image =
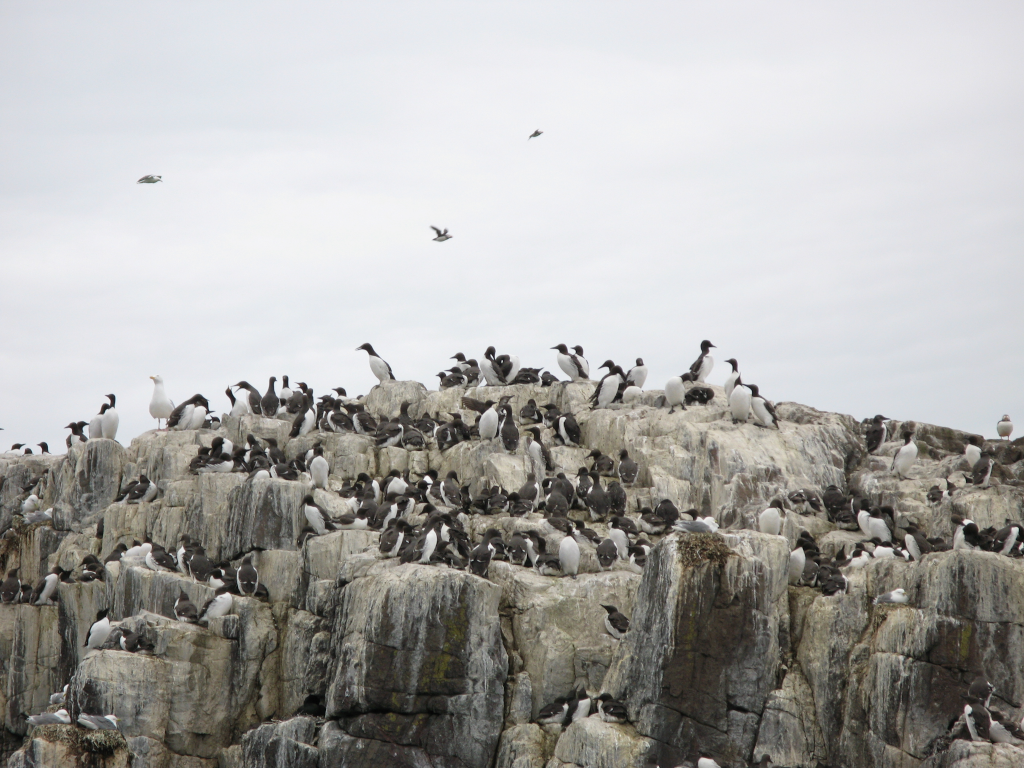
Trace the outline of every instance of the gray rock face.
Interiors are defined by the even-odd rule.
[[[605,685],[614,697],[624,700],[638,732],[656,741],[659,761],[670,764],[692,756],[682,746],[695,743],[732,763],[746,760],[752,751],[761,715],[770,691],[775,687],[780,630],[788,615],[787,581],[788,548],[781,538],[749,532],[725,537],[733,552],[722,566],[708,561],[695,567],[683,565],[681,547],[690,547],[692,538],[667,537],[652,553],[637,595],[632,624]]]
[[[359,474],[456,472],[473,493],[496,484],[515,491],[537,467],[525,452],[525,438],[511,454],[495,441],[470,441],[446,450],[377,449],[371,436],[316,433],[289,440],[290,421],[250,416],[225,420],[223,429],[144,433],[125,448],[110,440],[89,441],[64,456],[0,456],[0,570],[17,567],[31,584],[57,564],[78,574],[82,559],[147,537],[173,551],[183,533],[201,542],[214,562],[252,554],[271,599],[236,598],[231,614],[198,627],[173,620],[173,604],[181,589],[200,607],[214,591],[178,574],[155,573],[138,561],[109,565],[105,581],[60,584],[57,606],[0,605],[0,704],[3,708],[2,760],[11,766],[52,765],[152,768],[403,766],[410,768],[579,768],[673,766],[710,752],[724,768],[744,768],[767,753],[776,765],[813,768],[1013,768],[1024,765],[1023,745],[949,741],[969,681],[982,672],[997,686],[992,705],[1019,721],[1024,712],[1024,567],[1020,559],[969,551],[929,554],[920,563],[881,559],[850,575],[848,594],[825,597],[816,588],[787,586],[789,553],[802,530],[811,533],[828,556],[863,539],[859,532],[837,529],[827,516],[790,508],[780,537],[757,533],[757,516],[770,501],[800,487],[821,491],[830,483],[893,508],[897,525],[912,521],[931,536],[952,537],[951,514],[969,517],[983,527],[1024,520],[1024,441],[992,446],[999,462],[990,488],[965,487],[938,505],[926,502],[927,490],[948,476],[962,486],[964,433],[918,423],[919,460],[902,481],[888,471],[897,440],[866,457],[861,427],[853,418],[780,402],[781,431],[731,423],[719,388],[712,403],[669,414],[650,390],[635,405],[588,409],[594,382],[430,392],[417,382],[389,382],[370,391],[363,403],[375,417],[395,417],[405,401],[413,418],[462,411],[462,396],[494,401],[507,394],[516,413],[530,399],[574,412],[583,432],[582,446],[560,446],[550,429],[541,429],[554,469],[574,479],[594,447],[615,458],[624,447],[638,463],[640,477],[626,490],[628,515],[665,498],[722,524],[716,546],[679,534],[657,537],[645,570],[622,563],[600,572],[593,544],[582,543],[578,578],[556,578],[494,559],[485,579],[440,566],[406,565],[380,558],[376,531],[338,531],[297,544],[306,492],[335,517],[352,509],[336,492]],[[218,435],[242,445],[248,435],[276,439],[290,460],[321,444],[330,469],[326,488],[313,491],[309,480],[249,480],[243,473],[190,475],[189,462]],[[76,725],[28,730],[24,715],[47,709],[49,695],[70,682],[75,708],[121,715],[124,740],[102,754],[69,742]],[[593,696],[605,691],[626,704],[630,723],[613,725],[593,716],[564,728],[532,722],[542,707],[581,685]],[[475,515],[464,522],[474,544],[489,527],[506,535],[535,528],[553,553],[562,537],[534,513],[521,518]],[[86,653],[82,644],[99,609],[108,608],[116,629],[102,650]],[[158,497],[140,504],[112,501],[119,489],[142,473],[158,484]],[[54,521],[25,526],[18,512],[30,489],[54,512]],[[633,621],[623,640],[608,635],[601,604],[613,604]],[[156,646],[152,654],[119,651],[120,630],[140,631]],[[309,694],[324,696],[329,721],[294,715]],[[908,591],[908,605],[873,605],[873,596],[900,587]],[[603,537],[609,527],[573,510]]]
[[[433,765],[457,768],[489,764],[501,731],[507,658],[501,638],[498,616],[501,589],[478,577],[419,565],[403,565],[355,581],[342,589],[333,628],[337,665],[327,698],[327,716],[340,719],[341,730],[359,742],[387,742],[401,745],[411,755],[420,754]],[[345,742],[344,752],[368,747]]]

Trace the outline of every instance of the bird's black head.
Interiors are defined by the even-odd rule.
[[[564,344],[558,344],[550,349],[556,350],[563,354],[568,354],[568,350],[567,346],[563,343]]]
[[[703,340],[701,343],[701,347],[702,351],[706,354],[709,348],[716,348],[711,342],[707,340]]]

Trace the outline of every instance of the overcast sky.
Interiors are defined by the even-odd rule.
[[[0,2],[0,404],[1,446],[45,440],[63,452],[66,423],[95,415],[107,392],[117,393],[122,443],[149,427],[150,374],[162,374],[175,402],[200,391],[226,411],[225,387],[245,377],[263,391],[270,374],[308,382],[318,395],[337,385],[362,394],[375,382],[357,345],[370,340],[400,377],[429,383],[457,350],[479,358],[489,344],[557,373],[552,344],[583,344],[593,367],[610,357],[625,366],[641,355],[650,365],[649,389],[690,365],[704,337],[718,345],[712,382],[722,382],[731,355],[768,397],[866,417],[879,412],[993,435],[1004,411],[1024,426],[1024,149],[1024,4],[1006,3],[642,3],[545,1],[538,3],[106,3]],[[453,240],[433,243],[431,224],[451,229]],[[163,174],[160,185],[135,185],[143,174]]]

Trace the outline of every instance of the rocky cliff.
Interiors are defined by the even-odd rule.
[[[769,755],[772,765],[845,768],[1006,768],[1024,766],[1024,744],[971,740],[961,721],[969,685],[983,674],[996,688],[990,706],[1019,723],[1024,712],[1024,564],[1019,557],[968,549],[937,551],[916,559],[867,557],[863,567],[843,566],[847,588],[827,595],[808,578],[789,579],[791,553],[805,530],[826,558],[851,554],[864,533],[792,494],[800,489],[815,502],[828,486],[891,512],[898,540],[911,522],[928,537],[953,542],[958,515],[982,529],[1024,519],[1024,455],[1019,444],[991,444],[998,464],[989,484],[928,500],[929,490],[967,469],[962,432],[916,424],[919,459],[904,480],[888,471],[899,440],[868,456],[862,423],[788,402],[777,405],[781,430],[733,423],[718,387],[713,402],[670,413],[650,391],[632,405],[590,410],[591,382],[429,391],[415,382],[385,382],[361,402],[377,418],[438,416],[461,412],[470,425],[477,414],[462,408],[462,396],[495,400],[507,395],[514,414],[531,399],[574,414],[582,430],[580,445],[558,445],[553,429],[539,425],[553,465],[546,473],[528,453],[525,438],[511,454],[496,440],[468,439],[442,451],[428,434],[424,448],[379,447],[374,435],[318,431],[290,439],[291,421],[244,414],[213,429],[147,432],[124,445],[102,438],[72,446],[66,455],[0,456],[0,567],[31,586],[57,566],[67,571],[50,605],[0,604],[0,671],[4,758],[9,766],[131,766],[153,768],[392,766],[423,768],[670,768],[707,754],[723,766],[746,766]],[[483,579],[454,558],[429,565],[382,556],[379,531],[350,529],[303,537],[307,494],[337,522],[355,511],[350,485],[361,472],[380,479],[397,469],[414,483],[434,469],[441,481],[453,470],[472,496],[495,486],[515,492],[532,474],[575,478],[594,449],[614,458],[625,448],[639,466],[637,481],[625,488],[627,517],[665,500],[721,525],[717,534],[649,534],[650,554],[601,569],[593,544],[583,541],[578,577],[557,577],[492,556]],[[109,562],[96,580],[82,580],[82,560],[148,539],[174,553],[183,535],[202,544],[211,562],[235,567],[249,554],[269,595],[235,597],[230,614],[197,624],[175,620],[175,604],[182,590],[201,609],[216,590],[181,573],[152,570],[140,556]],[[243,447],[250,436],[275,439],[290,461],[321,444],[330,472],[326,487],[315,489],[308,473],[291,480],[232,472],[193,473],[196,457],[219,436]],[[485,514],[452,510],[473,548],[493,528],[508,542],[515,531],[536,530],[555,554],[564,535],[539,512]],[[566,724],[536,722],[542,709],[576,690],[608,694],[625,708],[625,723],[594,715]],[[117,714],[121,731],[87,732],[73,724],[30,727],[25,716],[44,712],[66,683],[69,713]],[[787,508],[780,536],[759,532],[758,515],[776,498]],[[115,629],[101,649],[84,648],[93,619],[106,608]],[[159,489],[152,501],[114,500],[143,474]],[[603,605],[613,605],[632,622],[621,640],[608,633]],[[53,518],[29,524],[21,511],[29,493]],[[574,508],[569,514],[605,538],[610,525]],[[122,651],[120,637],[138,632],[153,650]],[[874,596],[903,588],[909,602],[874,604]],[[422,501],[409,519],[417,525],[427,518]]]

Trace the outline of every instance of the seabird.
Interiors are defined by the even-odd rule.
[[[759,425],[768,428],[774,427],[780,430],[779,421],[773,403],[760,395],[757,385],[751,384],[749,387],[751,394],[751,408],[755,418],[755,422]]]
[[[102,609],[97,614],[96,620],[90,627],[84,647],[90,649],[97,649],[102,646],[110,634],[112,630],[108,616],[108,609]]]
[[[752,402],[752,391],[743,384],[739,376],[729,398],[729,405],[732,417],[733,423],[746,423],[750,413]]]
[[[628,385],[642,389],[648,374],[648,368],[645,364],[642,358],[637,357],[634,366],[630,369],[626,375],[626,381]]]
[[[799,585],[806,563],[806,553],[801,542],[798,540],[796,548],[791,551],[789,569],[788,580],[790,585]]]
[[[236,573],[237,586],[238,590],[241,595],[254,595],[260,585],[259,580],[258,571],[252,564],[252,554],[247,554],[243,559]]]
[[[174,404],[166,395],[164,387],[164,381],[160,375],[150,376],[154,383],[154,389],[152,398],[149,407],[149,411],[152,417],[158,420],[158,430],[160,427],[160,421],[165,420],[169,418],[174,408]]]
[[[312,495],[306,495],[303,500],[303,510],[305,518],[317,535],[323,535],[329,530],[335,530],[335,526],[326,512],[323,508],[316,504]]]
[[[25,718],[29,724],[33,726],[41,726],[59,724],[63,724],[67,725],[71,723],[71,719],[69,714],[66,709],[62,708],[52,713],[43,713]]]
[[[88,426],[89,436],[90,440],[102,438],[102,423],[103,417],[110,406],[108,403],[103,403],[98,414],[91,419]]]
[[[116,715],[112,714],[104,716],[81,714],[77,720],[78,724],[89,730],[118,730],[118,723],[120,719]]]
[[[274,376],[270,376],[269,380],[267,392],[262,398],[260,404],[262,413],[265,417],[272,418],[276,415],[280,403],[280,399],[275,391],[275,384],[278,379]]]
[[[574,354],[569,352],[567,346],[563,343],[550,348],[557,351],[556,359],[559,367],[573,382],[588,379],[588,370],[584,368],[583,362]]]
[[[994,464],[991,452],[987,449],[982,451],[978,462],[974,465],[972,474],[969,480],[976,487],[983,488],[987,488],[990,482]]]
[[[589,377],[590,368],[588,360],[584,357],[584,351],[582,345],[575,345],[572,349],[581,369],[585,376]]]
[[[614,700],[609,693],[603,693],[594,700],[596,702],[598,715],[603,722],[622,724],[628,722],[628,712],[626,707],[622,702]]]
[[[909,429],[904,429],[903,433],[904,443],[895,454],[891,467],[891,471],[897,475],[900,480],[904,479],[906,474],[916,461],[918,456],[918,448],[916,444],[913,440],[913,431]]]
[[[448,233],[448,229],[446,227],[443,231],[435,226],[431,225],[431,229],[435,230],[436,236],[433,240],[439,242],[443,242],[453,237]]]
[[[972,470],[981,457],[981,453],[982,449],[981,440],[977,435],[969,435],[968,442],[965,446],[964,453],[966,459],[968,463],[968,467]]]
[[[738,363],[733,357],[725,361],[731,365],[732,370],[727,377],[723,386],[726,400],[728,402],[729,398],[736,383],[740,376],[738,368]]]
[[[714,364],[714,360],[708,353],[710,348],[716,347],[710,341],[706,340],[701,342],[701,353],[689,369],[697,382],[703,383],[713,368]]]
[[[65,684],[61,690],[51,695],[48,702],[52,705],[63,705],[66,700],[66,696],[69,688],[69,684]]]
[[[12,604],[16,602],[21,594],[21,582],[18,576],[19,568],[15,568],[8,571],[7,577],[0,585],[0,602],[8,604]]]
[[[692,383],[694,380],[694,375],[688,371],[681,375],[670,378],[665,386],[665,396],[667,404],[670,405],[670,415],[677,407],[682,410],[686,410],[686,382]]]
[[[565,445],[579,445],[581,440],[581,430],[575,418],[572,413],[565,413],[558,416],[556,420],[556,425],[555,432]]]
[[[122,650],[133,653],[139,651],[153,651],[154,647],[153,643],[145,639],[141,633],[130,631],[122,632],[119,639],[119,643]]]
[[[592,699],[586,691],[584,687],[580,686],[576,691],[575,704],[570,706],[569,717],[572,723],[584,719],[589,716],[592,704]]]
[[[89,423],[84,421],[70,423],[64,427],[71,430],[71,434],[66,439],[66,445],[70,449],[73,445],[86,442],[86,438],[83,429]]]
[[[564,537],[559,545],[558,556],[561,571],[575,579],[578,573],[580,561],[580,551],[579,546],[574,537],[570,535]]]
[[[541,136],[544,132],[538,129],[537,128],[528,138],[528,140]]]
[[[617,473],[620,480],[623,485],[630,486],[637,480],[639,468],[635,461],[630,458],[627,450],[623,449],[620,453],[620,460],[617,469]]]
[[[1004,414],[1001,420],[996,424],[997,433],[1000,438],[1008,440],[1013,430],[1013,424],[1009,416]]]
[[[563,724],[568,716],[568,710],[570,702],[575,702],[575,692],[569,696],[556,698],[554,702],[543,707],[539,712],[535,722],[542,724]]]
[[[52,600],[56,592],[63,570],[58,566],[54,566],[50,573],[46,575],[38,581],[31,595],[30,600],[31,604],[38,606],[47,605],[53,605]]]
[[[356,348],[356,351],[365,350],[368,354],[371,371],[380,383],[390,380],[395,380],[395,377],[389,364],[377,355],[370,343],[366,343]]]
[[[877,414],[871,421],[865,433],[866,445],[869,454],[874,454],[883,446],[887,438],[887,429],[886,422],[888,419],[880,414]]]
[[[139,179],[136,183],[139,184],[151,184],[163,181],[161,175],[145,175]]]
[[[217,589],[215,596],[208,601],[204,606],[198,617],[199,622],[208,621],[211,619],[221,617],[226,615],[230,612],[233,605],[233,598],[229,585],[224,585]]]
[[[329,472],[329,464],[324,456],[324,451],[321,445],[317,445],[313,450],[315,455],[309,464],[309,470],[311,478],[315,487],[323,489],[327,484]]]
[[[501,419],[499,427],[499,433],[504,449],[509,453],[515,453],[519,444],[520,434],[519,430],[514,421],[512,408],[506,404],[501,410]]]
[[[782,530],[782,525],[785,518],[785,511],[781,500],[776,499],[771,502],[769,507],[760,513],[759,518],[759,528],[762,533],[773,535],[780,535]]]
[[[888,603],[897,604],[905,604],[909,602],[909,598],[903,588],[898,588],[893,591],[878,595],[873,602],[875,605]]]
[[[609,360],[600,367],[608,367],[608,372],[600,381],[591,398],[592,403],[594,408],[605,408],[614,402],[625,379],[625,374],[621,367]]]
[[[115,408],[116,397],[113,393],[105,395],[110,401],[109,405],[101,418],[101,426],[102,438],[115,440],[119,422],[119,417]]]
[[[195,624],[198,623],[198,612],[196,606],[193,604],[184,590],[179,590],[179,596],[174,605],[174,611],[175,617],[179,622],[183,622]]]
[[[614,638],[618,640],[622,638],[629,629],[630,623],[629,619],[614,606],[610,605],[601,605],[607,612],[604,621],[605,627],[608,633]]]

